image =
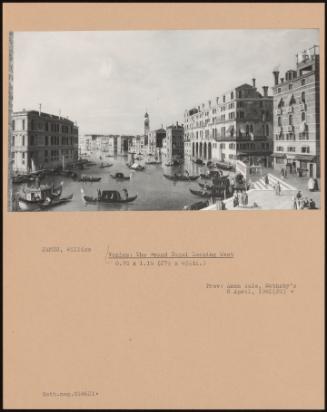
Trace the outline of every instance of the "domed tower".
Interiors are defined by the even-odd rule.
[[[150,130],[149,114],[146,112],[144,116],[144,135],[147,136]]]

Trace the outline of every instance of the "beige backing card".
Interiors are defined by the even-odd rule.
[[[315,211],[201,212],[89,212],[7,213],[7,160],[8,130],[4,121],[3,145],[4,152],[4,408],[175,408],[253,409],[260,408],[298,408],[317,409],[324,407],[324,201],[322,196],[321,209]],[[91,4],[4,4],[4,119],[8,119],[8,31],[25,31],[147,29],[320,28],[320,51],[324,53],[324,8],[322,4]],[[184,266],[180,260],[169,259],[170,266],[159,266],[155,258],[153,266],[140,266],[141,259],[130,260],[130,265],[118,265],[123,260],[105,260],[108,247],[111,251],[135,252],[233,252],[234,259],[197,259],[200,265]],[[294,291],[285,294],[237,295],[206,286],[210,284],[265,283],[290,284]],[[321,55],[321,113],[324,113],[324,59]],[[67,252],[66,247],[89,247],[91,252]],[[54,253],[43,252],[42,247],[59,246],[64,252]],[[321,152],[324,153],[324,117],[321,116]],[[323,195],[325,181],[321,177],[321,191]],[[324,157],[320,175],[324,176]],[[51,391],[62,396],[50,396]],[[76,396],[64,396],[69,392]]]

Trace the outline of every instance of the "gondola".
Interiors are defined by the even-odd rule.
[[[169,161],[164,165],[168,167],[173,166],[180,166],[182,163],[182,161],[176,160],[171,160],[173,161]]]
[[[18,205],[21,210],[28,211],[36,210],[40,208],[42,204],[47,203],[58,200],[60,197],[62,192],[63,182],[61,182],[59,187],[55,188],[49,185],[44,185],[37,187],[27,188],[23,188],[18,194]]]
[[[205,165],[205,164],[203,160],[198,158],[198,159],[193,160],[193,162],[199,165]]]
[[[213,177],[209,174],[205,174],[201,173],[200,175],[201,179],[203,179],[208,180],[212,178]]]
[[[107,163],[101,163],[100,168],[105,168],[113,166],[113,164]]]
[[[218,162],[215,164],[218,169],[226,170],[230,171],[234,169],[234,166],[230,164]]]
[[[46,210],[59,205],[62,204],[66,203],[72,200],[73,196],[73,194],[69,194],[71,195],[65,197],[48,201],[46,200],[44,203],[40,204],[40,209],[42,210]]]
[[[87,176],[83,175],[85,176],[81,176],[79,180],[81,182],[99,182],[101,179],[101,177]]]
[[[82,198],[85,203],[128,203],[134,201],[137,197],[137,195],[132,196],[125,198],[127,199],[122,198],[120,193],[119,191],[111,190],[105,190],[101,192],[100,191],[98,197],[86,196],[83,189],[81,189]]]
[[[198,175],[194,176],[182,175],[170,175],[164,174],[163,176],[168,179],[174,181],[193,181],[197,180],[200,176]]]
[[[206,192],[190,189],[189,189],[191,193],[197,196],[205,198],[209,198],[212,197],[212,193],[210,192]]]
[[[200,183],[199,181],[198,185],[202,188],[204,188],[208,190],[212,190],[213,189],[213,185],[209,185],[205,183]]]
[[[145,168],[146,167],[142,165],[137,163],[132,163],[134,164],[127,163],[128,168],[136,171],[143,171]]]
[[[130,180],[131,178],[131,176],[126,176],[122,173],[120,172],[118,172],[114,174],[109,175],[114,179],[119,180]]]
[[[209,201],[207,200],[205,201],[199,201],[191,204],[184,207],[184,210],[200,210],[204,208],[209,206]]]

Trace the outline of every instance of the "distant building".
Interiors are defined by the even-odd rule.
[[[12,135],[11,150],[13,167],[13,171],[23,173],[43,169],[52,168],[73,163],[78,160],[78,128],[74,122],[66,118],[38,111],[30,110],[24,110],[22,111],[13,113],[12,120]]]
[[[261,163],[265,165],[269,164],[273,148],[273,98],[268,95],[268,86],[264,86],[262,93],[258,92],[253,78],[252,85],[243,84],[225,93],[213,101],[209,100],[207,104],[203,104],[185,111],[184,117],[185,123],[185,153],[190,156],[200,158],[204,160],[212,160],[235,163],[237,159],[253,164]]]
[[[166,132],[166,136],[163,140],[163,145],[162,152],[165,156],[165,160],[168,161],[176,160],[184,158],[184,129],[183,125],[179,125],[177,121],[176,125],[172,125],[167,127]]]
[[[131,141],[131,144],[129,148],[129,152],[131,153],[138,154],[143,154],[144,144],[144,136],[136,135],[135,137],[134,135]]]
[[[162,128],[148,132],[148,139],[147,154],[149,155],[158,156],[159,158],[161,150],[163,146],[163,140],[166,136],[166,130]]]
[[[274,70],[274,85],[273,89],[274,99],[274,166],[276,169],[287,168],[289,173],[297,173],[303,176],[320,177],[320,102],[319,61],[319,49],[317,45],[309,49],[297,54],[296,70],[288,70],[283,78],[279,78],[279,70]]]

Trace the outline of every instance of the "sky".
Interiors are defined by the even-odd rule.
[[[107,134],[142,134],[145,110],[149,113],[151,130],[177,122],[183,123],[184,111],[219,96],[228,90],[244,83],[252,83],[252,78],[256,78],[256,86],[261,93],[263,85],[273,86],[272,70],[278,65],[282,78],[286,70],[295,68],[296,53],[319,43],[319,31],[308,29],[298,30],[177,30],[155,31],[21,32],[14,33],[14,94],[13,98],[14,112],[24,109],[37,110],[41,102],[43,112],[61,115],[77,122],[80,133]]]

